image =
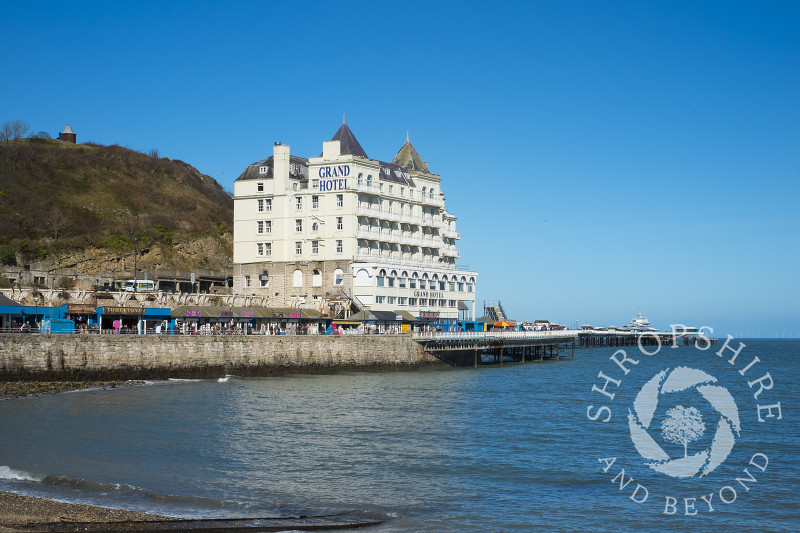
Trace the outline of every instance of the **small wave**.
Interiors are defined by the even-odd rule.
[[[229,378],[234,378],[238,377],[230,374],[227,374],[223,377],[218,379],[218,382],[223,383],[227,382],[231,379]]]
[[[44,480],[44,476],[38,476],[34,474],[18,470],[13,469],[7,466],[0,466],[0,479],[23,481],[31,481],[40,482]]]
[[[199,382],[203,381],[202,379],[198,379],[178,378],[168,378],[168,380],[166,381],[173,382]]]

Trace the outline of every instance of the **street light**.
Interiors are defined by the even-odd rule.
[[[137,277],[137,270],[138,248],[138,237],[134,237],[134,245],[135,249],[134,262],[134,292],[138,292],[137,289],[137,283],[136,285]]]
[[[38,296],[34,296],[35,307],[34,324],[35,326],[38,320],[38,304],[39,298]]]

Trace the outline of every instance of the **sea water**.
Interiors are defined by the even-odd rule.
[[[0,401],[0,489],[66,501],[134,509],[184,517],[243,517],[311,515],[348,512],[385,520],[374,532],[412,531],[647,530],[666,528],[677,531],[711,530],[790,531],[800,530],[800,428],[796,415],[799,341],[749,340],[733,365],[731,348],[716,356],[721,344],[703,352],[693,347],[665,348],[648,356],[629,346],[622,355],[614,348],[576,350],[574,359],[463,369],[435,369],[273,377],[154,382],[146,385]],[[651,469],[632,444],[629,414],[647,378],[680,367],[703,369],[735,398],[742,428],[727,459],[709,475],[675,479]],[[692,446],[709,449],[718,423],[707,405],[703,409],[706,431]],[[757,405],[781,404],[781,418],[776,415],[759,423]],[[769,372],[774,385],[754,398],[758,386],[747,383]],[[670,457],[683,456],[684,449],[660,440]],[[699,405],[697,394],[675,400]],[[746,467],[754,481],[737,482]],[[739,371],[757,356],[759,360],[742,375]],[[637,360],[619,366],[609,358]],[[658,438],[657,420],[647,429]]]

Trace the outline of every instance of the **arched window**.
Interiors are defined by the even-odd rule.
[[[318,269],[314,269],[313,271],[312,282],[313,286],[317,287],[322,286],[322,275],[320,270]]]
[[[428,188],[424,187],[422,189],[422,198],[424,199],[426,197],[426,193],[427,189]]]
[[[369,273],[366,269],[359,269],[356,273],[354,284],[356,286],[371,286],[371,277]]]
[[[302,270],[298,269],[297,268],[294,272],[293,277],[293,286],[296,287],[302,287],[303,285],[303,275]]]
[[[367,186],[371,186],[372,184],[372,176],[370,175],[367,176],[366,184]]]
[[[334,270],[334,284],[337,286],[341,286],[343,283],[344,277],[343,270],[338,268]]]
[[[433,188],[430,188],[429,191],[429,199],[433,199],[434,197],[434,192]]]
[[[360,173],[358,175],[358,185],[362,185],[363,183],[363,175],[364,174]]]

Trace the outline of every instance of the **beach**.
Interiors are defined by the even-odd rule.
[[[105,508],[86,505],[60,502],[39,498],[24,496],[7,492],[0,492],[0,532],[16,531],[15,527],[31,523],[70,522],[103,522],[149,520],[164,518],[140,512]]]
[[[41,523],[70,521],[81,522],[97,522],[157,519],[161,517],[140,512],[114,509],[54,501],[42,498],[30,497],[7,492],[0,492],[0,532],[16,531],[14,527],[30,523]],[[49,394],[91,388],[116,388],[116,382],[27,382],[0,382],[0,398],[26,397],[41,394]]]

